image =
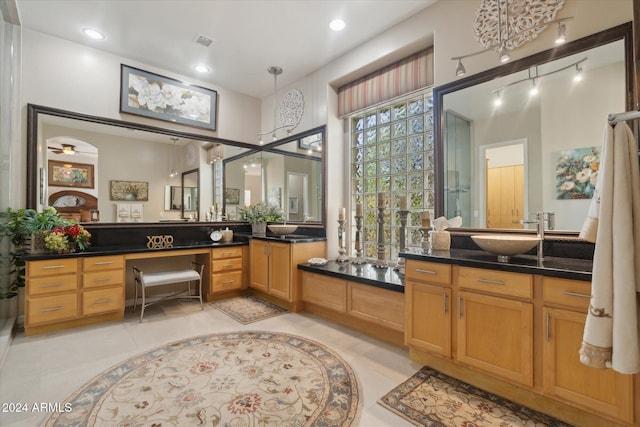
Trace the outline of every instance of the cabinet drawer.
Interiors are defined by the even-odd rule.
[[[44,324],[64,320],[73,319],[77,317],[77,293],[68,294],[31,299],[27,301],[27,313],[28,325]]]
[[[352,316],[368,321],[402,332],[404,331],[404,294],[402,293],[366,285],[348,282],[348,313]]]
[[[442,284],[447,285],[451,285],[451,266],[448,264],[411,260],[406,260],[405,276],[406,280],[412,280],[424,282]]]
[[[124,269],[124,260],[123,256],[119,256],[106,256],[83,258],[83,272],[93,271],[113,269]]]
[[[78,271],[78,263],[77,258],[71,258],[67,259],[58,259],[34,261],[30,261],[26,263],[26,272],[28,277],[33,277],[37,276],[61,274],[74,273]]]
[[[212,250],[212,259],[238,258],[242,257],[242,246],[235,246],[233,247],[217,248]]]
[[[543,298],[545,303],[552,303],[564,305],[580,309],[587,310],[589,306],[591,294],[591,283],[584,281],[558,278],[548,277],[543,277]]]
[[[123,270],[122,269],[118,270],[113,270],[99,271],[87,273],[83,273],[82,287],[84,288],[101,287],[111,285],[118,285],[123,283]]]
[[[68,274],[64,275],[56,275],[58,276],[32,278],[28,280],[27,288],[29,296],[35,296],[45,294],[76,290],[78,286],[76,274]]]
[[[320,275],[312,273],[304,272],[302,278],[302,300],[314,304],[333,310],[344,313],[346,312],[347,300],[347,290],[346,281],[324,275]]]
[[[114,287],[105,289],[86,291],[82,293],[82,315],[86,316],[121,310],[124,308],[124,296],[123,287]]]
[[[461,288],[471,289],[516,297],[531,299],[533,295],[532,275],[526,274],[463,267],[458,268],[458,283]]]
[[[229,290],[240,289],[242,286],[242,271],[235,271],[233,272],[213,274],[212,277],[212,293],[225,291]]]
[[[224,259],[214,260],[212,263],[212,270],[214,273],[232,270],[238,270],[242,269],[242,265],[243,261],[242,258],[232,258],[228,259]]]

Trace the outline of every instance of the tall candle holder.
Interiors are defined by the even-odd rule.
[[[378,206],[378,214],[377,218],[378,228],[377,258],[373,263],[373,267],[380,268],[387,268],[388,264],[385,258],[384,233],[384,216],[385,206]]]
[[[431,243],[429,239],[429,232],[431,229],[431,227],[422,227],[421,226],[420,231],[422,235],[422,249],[423,253],[431,253]]]
[[[366,261],[363,257],[362,227],[363,225],[363,215],[358,215],[354,216],[356,223],[356,232],[354,245],[355,245],[356,256],[351,262],[355,265],[361,265],[366,263]]]
[[[339,250],[338,248],[339,255],[335,260],[339,263],[349,262],[349,258],[346,255],[347,252],[344,241],[344,225],[346,221],[345,219],[338,219],[338,225],[339,223],[338,232],[338,236]]]
[[[399,252],[405,252],[408,250],[406,246],[406,229],[407,219],[409,211],[407,210],[400,210],[398,211],[400,218],[400,225],[401,223],[400,232],[400,239]],[[399,257],[399,258],[394,269],[404,273],[405,265],[405,260],[403,257]]]

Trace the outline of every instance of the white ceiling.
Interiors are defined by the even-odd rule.
[[[284,86],[304,77],[380,33],[419,12],[438,0],[147,0],[16,0],[21,25],[30,29],[79,43],[236,91],[260,98],[273,93],[273,78],[266,70],[273,65],[282,67],[284,71],[278,78],[278,87]],[[106,39],[98,41],[88,39],[81,31],[86,27],[97,29],[106,34]],[[340,32],[332,32],[327,25],[333,18],[341,18],[346,21],[346,28]],[[215,40],[208,48],[194,42],[199,34]],[[201,62],[213,70],[207,74],[196,73],[192,66]]]

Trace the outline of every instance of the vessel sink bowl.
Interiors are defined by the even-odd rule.
[[[503,261],[500,257],[507,257],[525,253],[535,247],[540,242],[541,238],[536,236],[515,235],[501,234],[487,234],[485,235],[472,235],[471,239],[482,249],[493,254],[498,255],[500,260]]]
[[[286,235],[294,233],[297,229],[298,227],[297,225],[277,224],[269,224],[268,229],[272,232],[276,234],[282,235]]]

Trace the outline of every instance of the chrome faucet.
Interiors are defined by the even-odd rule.
[[[542,261],[544,258],[543,252],[544,236],[545,229],[544,225],[545,221],[545,212],[541,211],[535,212],[536,218],[535,220],[524,220],[524,219],[519,222],[522,224],[536,224],[537,236],[541,239],[538,243],[537,253],[537,257],[538,261]],[[547,216],[547,220],[549,224],[549,229],[554,229],[552,228],[554,221],[554,214],[550,211]]]

